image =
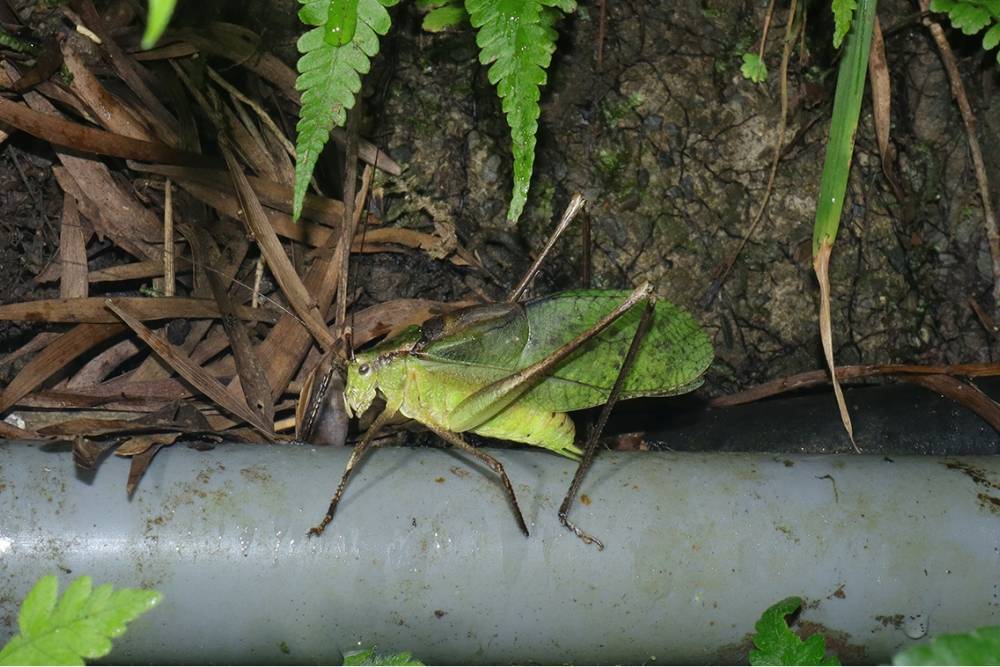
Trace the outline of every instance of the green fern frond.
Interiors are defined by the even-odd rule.
[[[547,80],[546,71],[555,48],[557,34],[553,26],[560,15],[553,7],[568,13],[575,8],[574,0],[464,0],[473,28],[478,29],[477,44],[480,49],[480,63],[490,66],[488,76],[491,83],[496,85],[511,132],[514,167],[514,185],[507,217],[512,223],[520,217],[525,203],[532,173],[539,113],[540,88]]]
[[[298,49],[302,56],[299,60],[296,89],[302,92],[300,115],[297,127],[297,153],[293,207],[293,217],[298,220],[306,191],[319,155],[326,143],[333,128],[344,125],[347,111],[355,105],[355,96],[361,88],[361,76],[369,71],[371,58],[379,51],[379,36],[385,35],[392,22],[385,8],[394,5],[399,0],[301,0],[299,18],[303,23],[316,27],[302,35],[298,42]]]

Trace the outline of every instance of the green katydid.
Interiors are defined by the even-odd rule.
[[[559,513],[562,523],[587,542],[601,543],[572,525],[565,516],[594,451],[599,433],[616,398],[678,395],[698,388],[713,356],[710,340],[688,313],[670,303],[652,298],[652,288],[647,283],[632,292],[616,290],[574,290],[530,300],[469,307],[433,319],[418,327],[412,327],[343,363],[328,354],[324,371],[313,375],[303,390],[305,410],[298,415],[300,437],[311,442],[344,444],[349,415],[363,415],[380,395],[386,405],[352,453],[326,516],[309,534],[318,536],[332,519],[352,471],[370,447],[379,428],[399,414],[420,423],[447,442],[477,457],[500,476],[522,533],[529,535],[511,484],[499,460],[466,443],[461,434],[467,432],[544,448],[572,459],[585,458]],[[575,445],[575,427],[567,412],[593,407],[606,404],[584,452]],[[517,295],[572,216],[569,208],[562,224],[517,290]]]

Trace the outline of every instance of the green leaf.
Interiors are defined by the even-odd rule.
[[[741,72],[744,77],[754,83],[761,83],[767,79],[767,71],[766,66],[762,59],[757,54],[751,53],[744,53],[742,57],[743,63],[741,67]]]
[[[148,13],[145,30],[142,38],[141,45],[142,49],[149,49],[153,47],[166,30],[175,7],[176,0],[148,0]]]
[[[575,7],[575,3],[565,0],[465,0],[465,7],[469,14],[472,26],[478,30],[477,43],[480,49],[480,63],[490,66],[488,73],[489,81],[496,86],[511,132],[514,167],[514,185],[507,217],[512,223],[520,217],[526,200],[532,173],[538,125],[540,90],[547,80],[546,71],[555,48],[557,34],[553,26],[560,13],[551,8],[567,11]]]
[[[375,647],[371,647],[363,650],[345,654],[344,659],[344,667],[353,667],[383,666],[396,667],[421,667],[425,664],[411,656],[411,652],[402,652],[394,654],[384,655],[377,655]]]
[[[857,7],[857,0],[833,0],[832,5],[832,9],[835,20],[835,31],[833,41],[833,47],[839,48],[843,40],[850,30],[853,14]]]
[[[980,628],[969,633],[941,635],[925,643],[911,648],[896,655],[893,660],[893,665],[1000,665],[1000,626],[989,626]]]
[[[802,601],[799,597],[789,597],[777,603],[765,611],[755,626],[757,632],[752,641],[757,648],[750,651],[749,660],[751,665],[841,665],[835,656],[825,657],[824,637],[820,634],[813,634],[804,641],[791,631],[786,622],[785,617],[797,611],[801,607]]]
[[[433,9],[425,16],[422,25],[424,30],[430,32],[439,32],[459,26],[467,20],[468,15],[465,9],[460,5],[453,5],[450,4]]]
[[[355,96],[361,88],[361,76],[369,71],[371,58],[379,51],[379,37],[387,33],[392,21],[385,8],[393,5],[399,0],[299,0],[302,5],[298,16],[303,23],[317,27],[304,33],[298,41],[298,50],[302,54],[297,65],[299,75],[296,82],[296,89],[302,92],[300,114],[297,126],[297,155],[293,203],[293,217],[297,220],[301,213],[303,200],[317,160],[334,127],[345,125],[347,111],[355,105]],[[345,8],[342,3],[353,3],[355,11],[354,30],[349,32],[341,19],[349,19],[350,7]],[[350,40],[340,45],[334,43],[349,33]],[[340,32],[331,33],[330,22],[340,26]]]
[[[18,618],[20,634],[14,636],[0,651],[0,665],[84,665],[84,659],[96,659],[107,655],[111,649],[111,638],[119,636],[125,631],[127,624],[156,605],[161,598],[161,593],[152,590],[134,589],[113,590],[109,583],[92,590],[91,577],[80,577],[71,583],[57,602],[57,579],[53,576],[46,576],[39,580],[23,601]]]
[[[329,45],[337,47],[347,45],[353,38],[356,30],[358,7],[358,0],[330,0],[328,17],[324,27],[326,31],[324,37],[325,42]]]

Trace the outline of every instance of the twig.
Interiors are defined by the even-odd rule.
[[[920,375],[950,375],[972,377],[1000,376],[1000,363],[978,363],[976,364],[944,365],[920,365],[902,364],[837,366],[836,371],[837,380],[849,380],[875,376]],[[712,399],[708,405],[713,408],[728,407],[748,403],[779,394],[828,383],[830,379],[827,370],[816,370],[802,373],[764,383],[740,392]]]

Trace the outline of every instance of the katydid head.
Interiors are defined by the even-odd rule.
[[[347,366],[345,397],[345,401],[348,411],[359,417],[372,405],[377,393],[376,370],[376,355],[369,353],[363,353],[356,356]]]

